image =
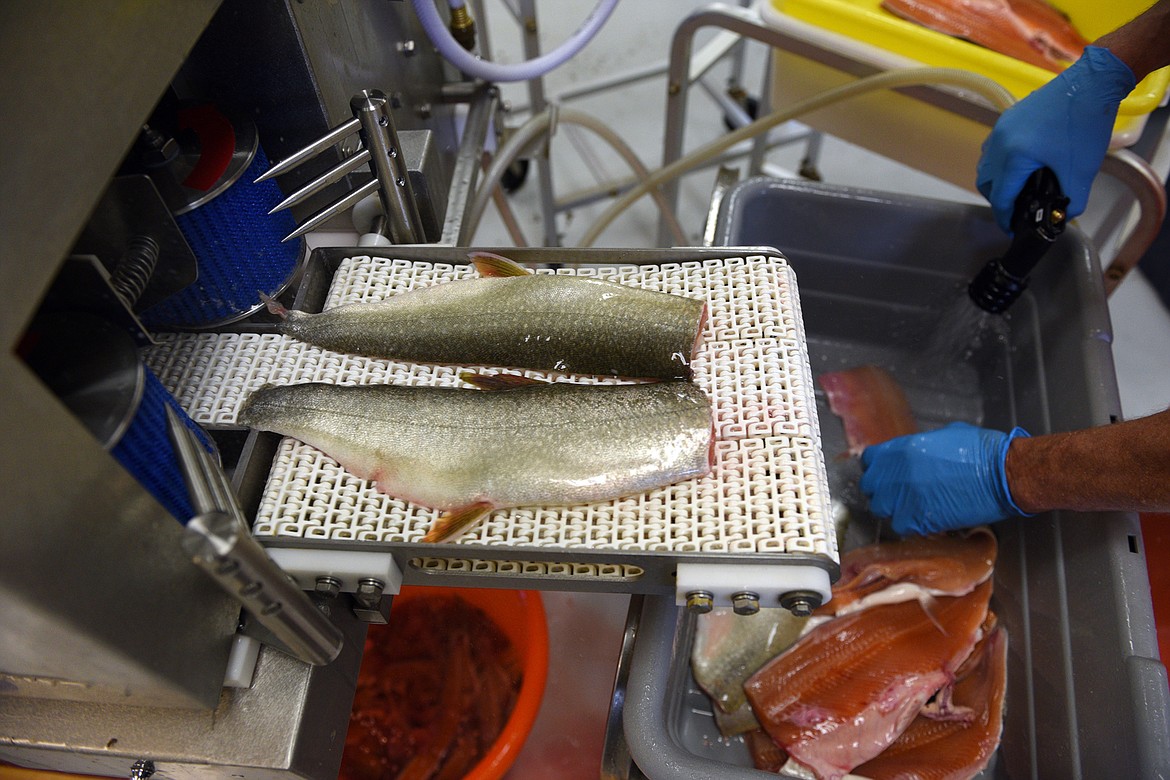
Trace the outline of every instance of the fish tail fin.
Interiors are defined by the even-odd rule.
[[[510,277],[531,275],[531,271],[522,265],[500,255],[484,251],[473,251],[468,254],[468,258],[482,277]]]
[[[475,502],[475,503],[446,512],[435,521],[431,528],[423,538],[423,542],[431,543],[443,541],[448,539],[474,524],[493,509],[493,505],[487,502]]]
[[[274,315],[279,316],[282,320],[288,318],[289,312],[287,308],[274,298],[261,291],[258,291],[261,299],[265,304],[269,312]]]

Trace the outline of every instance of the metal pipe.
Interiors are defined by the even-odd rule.
[[[167,407],[168,433],[178,457],[195,513],[186,524],[181,543],[184,551],[227,592],[231,594],[294,656],[312,665],[327,665],[339,655],[342,645],[342,633],[271,559],[250,533],[228,479],[177,413]]]
[[[1131,230],[1110,264],[1104,272],[1105,295],[1110,295],[1130,271],[1141,259],[1158,234],[1167,211],[1167,199],[1165,186],[1151,166],[1139,156],[1128,150],[1118,150],[1107,155],[1100,170],[1113,177],[1128,187],[1136,199],[1139,210],[1138,221]]]
[[[399,145],[387,95],[379,90],[365,90],[351,98],[351,107],[361,126],[361,134],[365,147],[371,154],[371,166],[380,185],[379,196],[385,213],[389,220],[389,236],[394,243],[419,243],[423,236],[422,224],[403,155]]]

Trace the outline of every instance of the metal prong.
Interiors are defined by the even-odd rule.
[[[169,434],[179,460],[181,470],[189,492],[195,513],[200,514],[215,511],[222,511],[217,490],[208,478],[204,452],[201,444],[187,426],[185,422],[176,411],[167,405],[166,410]]]
[[[256,179],[256,183],[281,175],[295,168],[305,161],[313,157],[349,135],[359,130],[360,122],[356,117],[343,123],[309,145],[299,150],[289,157],[272,167]]]
[[[268,213],[272,214],[296,204],[309,197],[325,187],[339,180],[370,160],[370,151],[363,149],[352,157],[345,160],[327,172],[290,195],[280,203],[271,209]]]
[[[334,216],[346,210],[368,196],[377,192],[379,188],[379,183],[377,179],[373,179],[352,192],[308,218],[304,223],[282,240],[282,242],[298,237],[314,229]]]

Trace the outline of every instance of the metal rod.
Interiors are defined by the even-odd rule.
[[[418,243],[423,240],[422,222],[409,180],[409,175],[398,140],[387,96],[379,90],[365,90],[351,99],[351,107],[361,126],[361,134],[365,147],[371,154],[370,165],[380,186],[379,196],[389,221],[389,237],[395,244]]]
[[[373,179],[310,217],[301,225],[282,240],[287,241],[300,236],[308,232],[354,205],[366,197],[379,191],[379,180]]]
[[[316,193],[325,187],[337,181],[366,163],[370,160],[369,150],[363,149],[356,154],[340,163],[336,166],[291,194],[284,200],[267,213],[272,214],[297,204]]]
[[[343,123],[309,145],[299,150],[289,157],[273,166],[256,179],[256,183],[281,175],[297,167],[304,162],[360,129],[360,122],[355,118]]]
[[[213,486],[205,479],[204,455],[201,443],[193,436],[186,423],[174,409],[166,405],[166,412],[169,436],[180,465],[195,514],[199,514],[214,511],[220,507]]]
[[[1138,219],[1104,273],[1105,294],[1110,296],[1128,273],[1140,260],[1158,234],[1167,211],[1166,189],[1161,179],[1148,163],[1129,150],[1117,150],[1107,155],[1101,168],[1102,172],[1115,178],[1129,188],[1138,205]]]
[[[194,561],[226,591],[236,596],[244,607],[294,656],[311,665],[326,665],[341,652],[343,634],[272,561],[262,547],[241,528],[235,517],[221,511],[197,515],[188,523],[183,545]]]
[[[166,410],[168,429],[195,512],[187,522],[182,542],[183,550],[227,592],[232,595],[294,655],[309,664],[322,665],[331,662],[341,651],[342,634],[273,561],[249,533],[245,519],[225,473],[207,452],[181,416],[168,406]]]

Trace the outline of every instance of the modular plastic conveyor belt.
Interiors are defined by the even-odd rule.
[[[586,275],[707,301],[709,321],[693,364],[694,379],[712,401],[716,428],[715,466],[708,476],[610,502],[564,507],[527,507],[499,510],[449,544],[425,545],[419,541],[439,513],[378,492],[372,484],[349,474],[322,452],[289,438],[280,441],[252,531],[267,546],[341,541],[354,550],[387,546],[413,570],[535,579],[582,578],[612,582],[636,593],[641,579],[650,590],[662,590],[690,564],[791,564],[816,568],[835,576],[838,557],[812,381],[794,273],[781,255],[771,253],[653,264],[578,265],[537,272]],[[314,381],[342,384],[387,383],[459,387],[461,371],[502,372],[502,368],[416,364],[333,353],[275,333],[165,334],[145,360],[196,421],[210,427],[233,427],[239,406],[250,392],[264,385]],[[474,276],[471,266],[355,255],[341,261],[323,308],[378,300],[416,288]],[[619,380],[531,371],[513,372],[540,379],[607,383]],[[706,588],[719,591],[722,575]],[[648,564],[663,570],[647,578]]]

